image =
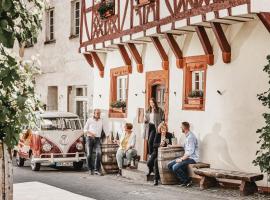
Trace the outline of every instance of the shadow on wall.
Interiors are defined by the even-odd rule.
[[[200,155],[202,155],[203,161],[204,161],[211,164],[214,168],[217,167],[223,169],[239,170],[238,168],[233,161],[230,155],[227,142],[226,141],[221,135],[221,124],[217,123],[215,123],[212,129],[212,132],[206,135],[199,146],[200,150]]]

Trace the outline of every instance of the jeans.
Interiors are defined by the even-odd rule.
[[[150,123],[149,124],[149,130],[148,145],[148,154],[150,155],[152,154],[154,150],[153,145],[156,133],[156,129],[154,124]]]
[[[127,160],[127,164],[131,164],[131,162],[132,158],[136,156],[137,155],[137,151],[134,149],[130,149],[127,151],[124,150],[119,148],[117,151],[116,156],[117,162],[119,169],[122,169],[123,165],[123,159],[125,156]]]
[[[188,175],[188,168],[187,168],[189,164],[195,164],[196,162],[192,159],[188,158],[188,159],[181,161],[183,162],[177,163],[176,164],[176,160],[174,160],[168,163],[168,169],[174,173],[180,181],[180,182],[185,184],[189,182],[191,179]]]
[[[154,151],[149,158],[147,162],[147,166],[148,166],[150,172],[153,172],[154,171],[155,176],[155,180],[159,180],[160,178],[158,167],[158,164],[157,153],[158,152]]]
[[[100,138],[97,137],[95,138],[87,136],[86,141],[87,147],[86,145],[87,153],[87,160],[88,170],[94,170],[99,171],[101,167],[101,147]],[[94,164],[93,163],[93,152],[96,152],[96,156]]]

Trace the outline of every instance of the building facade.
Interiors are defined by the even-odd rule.
[[[182,121],[189,121],[192,126],[192,130],[199,139],[201,161],[208,163],[215,168],[255,172],[259,172],[259,168],[252,164],[258,147],[256,130],[264,125],[264,121],[261,114],[266,110],[257,99],[258,94],[268,89],[267,76],[262,70],[266,62],[266,57],[269,53],[270,39],[270,24],[269,20],[270,2],[266,0],[203,0],[199,1],[191,0],[123,0],[102,1],[82,0],[80,40],[80,52],[84,55],[90,66],[94,67],[94,78],[93,106],[103,109],[109,120],[109,130],[115,134],[121,131],[123,125],[126,121],[132,122],[138,139],[136,147],[140,155],[145,159],[146,141],[142,138],[144,125],[143,114],[147,108],[151,97],[155,97],[159,105],[164,108],[170,132],[174,132],[180,145],[184,139],[180,129]],[[266,185],[266,179],[259,184]]]
[[[94,85],[93,75],[93,71],[89,66],[82,55],[78,53],[78,49],[80,25],[80,12],[81,2],[78,0],[68,0],[64,1],[50,0],[46,6],[46,10],[43,16],[42,29],[37,42],[30,41],[26,46],[25,53],[25,57],[29,57],[32,55],[39,55],[38,59],[41,61],[41,68],[42,74],[36,77],[36,91],[40,96],[41,100],[46,106],[46,110],[66,111],[78,114],[84,122],[87,117],[92,107],[93,83]]]

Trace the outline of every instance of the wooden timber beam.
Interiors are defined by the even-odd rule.
[[[213,49],[207,34],[204,27],[202,26],[196,26],[196,28],[195,28],[201,43],[203,48],[206,55],[207,57],[208,55],[208,63],[209,65],[213,65],[214,64],[214,60]]]
[[[91,55],[92,54],[83,54],[86,60],[91,67],[94,67],[93,59]]]
[[[257,14],[260,19],[266,28],[269,32],[270,34],[270,13],[268,12],[261,12]]]
[[[104,75],[104,66],[99,57],[97,53],[95,52],[90,52],[93,59],[99,70],[100,77],[102,77],[103,79]]]
[[[142,58],[137,49],[134,43],[128,43],[126,44],[129,50],[137,65],[137,71],[140,73],[144,72],[143,71],[143,69]]]
[[[162,60],[162,66],[163,70],[168,70],[169,67],[169,63],[168,56],[163,47],[158,37],[150,37],[154,45],[160,56]]]
[[[129,73],[133,73],[132,72],[131,64],[132,65],[131,59],[124,45],[123,44],[119,44],[117,45],[122,58],[126,66],[128,66],[129,69]]]
[[[231,47],[228,41],[220,23],[215,22],[211,22],[211,26],[217,40],[220,47],[222,51],[222,55],[224,63],[230,63],[231,61]]]
[[[174,34],[168,33],[167,34],[166,32],[165,37],[176,58],[176,66],[179,68],[183,68],[183,54],[173,35]]]

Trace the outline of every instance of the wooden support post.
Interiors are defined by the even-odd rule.
[[[162,66],[163,70],[168,70],[169,67],[169,63],[168,56],[163,47],[158,37],[150,37],[154,45],[160,56],[162,60]]]
[[[179,68],[183,68],[183,56],[182,52],[173,35],[174,34],[169,33],[165,33],[165,38],[166,38],[168,43],[176,58],[176,66]]]
[[[258,188],[255,182],[243,181],[242,180],[240,187],[240,194],[243,196],[254,194],[256,192],[258,192]]]
[[[196,26],[196,28],[195,28],[201,43],[205,53],[208,57],[208,63],[209,65],[213,65],[214,63],[213,49],[207,34],[204,27],[202,26]]]
[[[94,66],[93,60],[91,54],[83,54],[86,60],[91,67],[95,67]]]
[[[104,66],[96,52],[90,52],[93,59],[98,68],[100,73],[100,77],[102,77],[103,79],[104,75]]]
[[[129,50],[137,65],[137,70],[140,74],[141,72],[142,74],[143,70],[142,58],[137,49],[134,43],[127,43],[127,46]]]
[[[213,31],[215,35],[219,45],[222,51],[222,54],[224,63],[230,63],[231,61],[231,47],[227,39],[220,23],[212,22],[211,21],[211,26]]]
[[[203,176],[200,182],[200,188],[202,189],[206,189],[210,187],[214,187],[218,185],[218,183],[216,179],[217,178],[211,177],[204,176],[204,178]]]
[[[270,13],[268,12],[261,12],[257,14],[260,19],[266,28],[269,32],[270,34]]]
[[[126,66],[128,66],[129,70],[129,73],[132,73],[131,62],[131,58],[130,58],[128,53],[124,45],[120,44],[117,45],[122,58]]]

